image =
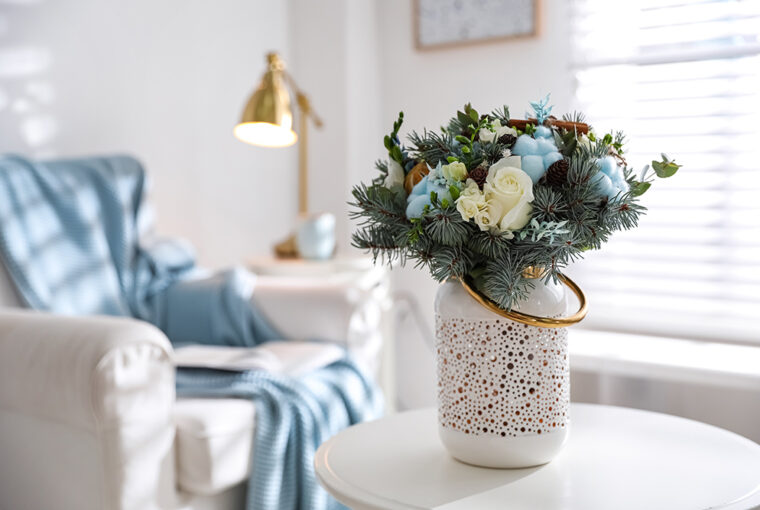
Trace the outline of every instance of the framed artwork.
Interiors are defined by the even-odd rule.
[[[540,0],[415,0],[415,13],[414,20],[417,49],[432,49],[506,39],[537,36],[539,32],[540,10]]]

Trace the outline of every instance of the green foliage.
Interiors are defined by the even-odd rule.
[[[403,156],[398,136],[398,132],[403,122],[404,113],[400,111],[398,118],[394,123],[392,132],[384,137],[384,145],[387,150],[390,158],[396,161],[403,166],[404,162]]]
[[[528,226],[522,228],[515,236],[521,240],[529,239],[534,243],[539,243],[544,237],[548,245],[555,244],[555,242],[563,242],[561,236],[570,232],[565,226],[569,220],[564,220],[559,222],[549,221],[545,221],[539,222],[534,216],[531,220]]]
[[[375,163],[375,167],[378,172],[378,176],[373,179],[372,183],[376,185],[380,185],[384,182],[389,170],[387,161],[382,160],[377,160]]]
[[[669,159],[665,154],[661,154],[661,161],[652,160],[653,175],[649,173],[650,167],[646,166],[643,170],[639,180],[631,180],[631,192],[636,197],[640,196],[649,190],[653,182],[653,177],[666,178],[672,177],[678,170],[682,166],[675,163],[675,161]]]
[[[429,213],[424,224],[424,232],[436,243],[447,246],[458,247],[464,246],[473,230],[471,223],[463,221],[460,214],[453,207],[441,207]]]
[[[577,138],[576,133],[568,130],[559,130],[554,132],[554,138],[555,144],[558,148],[559,152],[565,157],[570,157],[575,151],[577,147]]]
[[[473,222],[463,220],[455,206],[461,192],[457,186],[450,186],[451,203],[431,192],[431,201],[420,218],[406,219],[407,196],[402,186],[387,190],[382,184],[388,171],[387,163],[381,160],[375,164],[381,176],[368,185],[354,186],[351,217],[359,222],[359,227],[352,237],[353,245],[391,263],[413,260],[416,267],[427,268],[435,279],[442,281],[451,277],[467,278],[482,292],[504,309],[512,308],[534,284],[523,276],[523,270],[530,266],[545,268],[547,279],[556,279],[565,267],[591,249],[598,249],[616,231],[634,228],[645,209],[638,202],[639,197],[651,187],[653,177],[670,177],[681,167],[663,155],[662,160],[652,162],[653,175],[647,175],[647,168],[637,180],[622,158],[625,139],[621,132],[597,136],[591,131],[588,136],[589,142],[580,143],[577,131],[552,128],[556,145],[568,163],[567,180],[560,186],[553,186],[541,180],[533,188],[532,214],[528,225],[515,232],[483,231]],[[404,118],[401,113],[384,141],[390,157],[409,169],[414,162],[425,161],[431,167],[460,160],[471,171],[481,164],[492,165],[511,147],[496,140],[492,143],[480,143],[479,133],[482,128],[491,128],[497,119],[504,126],[510,121],[507,107],[482,116],[468,103],[440,132],[411,132],[407,148],[398,143],[398,132]],[[630,190],[611,199],[596,190],[594,176],[600,171],[596,161],[608,155],[614,155],[624,167],[624,174]],[[585,122],[582,114],[574,113],[562,119],[572,122]]]
[[[503,106],[501,110],[497,109],[490,113],[490,118],[495,120],[499,120],[502,126],[507,126],[509,122],[510,118],[509,110],[507,106]]]
[[[633,195],[636,197],[643,195],[651,186],[651,182],[636,182],[633,187],[632,190]]]
[[[681,166],[670,160],[668,158],[665,154],[661,154],[662,160],[660,161],[652,161],[652,166],[657,176],[661,178],[667,178],[673,176],[678,170]]]
[[[419,160],[426,161],[431,167],[435,167],[438,163],[445,164],[449,162],[447,158],[452,157],[458,160],[458,154],[453,150],[454,140],[452,135],[449,132],[440,134],[424,130],[422,134],[413,131],[409,136],[412,147],[410,150],[413,156]]]
[[[562,120],[568,122],[579,123],[581,124],[586,123],[586,118],[584,113],[576,111],[571,112],[573,113],[565,114],[562,116]]]

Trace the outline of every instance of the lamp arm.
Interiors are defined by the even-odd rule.
[[[321,118],[314,112],[308,97],[298,86],[292,76],[286,71],[282,71],[288,83],[293,90],[295,94],[299,110],[304,115],[311,118],[317,128],[321,128],[323,125]]]

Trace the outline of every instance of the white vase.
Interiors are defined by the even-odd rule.
[[[569,429],[569,371],[566,329],[536,327],[513,321],[488,310],[471,297],[458,280],[449,280],[441,285],[435,299],[437,353],[439,433],[443,443],[452,456],[468,464],[498,468],[519,468],[544,464],[556,456],[565,442]],[[536,278],[534,291],[514,309],[522,313],[546,317],[558,317],[566,314],[568,301],[564,286],[557,284],[546,284]]]

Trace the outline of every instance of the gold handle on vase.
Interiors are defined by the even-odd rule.
[[[561,328],[573,325],[578,323],[587,315],[587,302],[584,294],[578,285],[569,278],[561,274],[558,279],[572,291],[579,301],[579,309],[572,315],[565,317],[554,318],[537,316],[519,312],[514,310],[508,311],[502,309],[492,300],[477,290],[469,277],[459,278],[460,282],[468,293],[480,304],[492,312],[513,321],[532,326],[547,328]]]

